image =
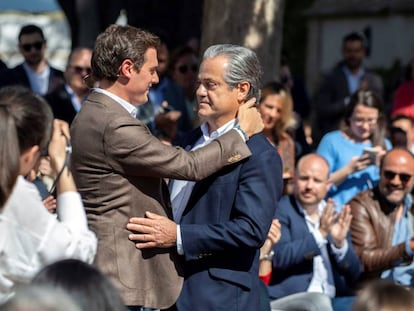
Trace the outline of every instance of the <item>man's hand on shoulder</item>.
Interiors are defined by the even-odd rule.
[[[153,248],[166,248],[175,247],[177,238],[176,237],[177,226],[175,222],[166,217],[155,214],[147,211],[145,214],[146,218],[138,217],[130,218],[126,228],[132,232],[129,236],[129,240],[136,242],[136,246],[138,249]]]
[[[256,106],[255,107],[256,99],[252,98],[245,103],[239,106],[237,117],[238,124],[243,131],[246,132],[249,137],[257,133],[259,133],[263,130],[264,126],[261,116]]]

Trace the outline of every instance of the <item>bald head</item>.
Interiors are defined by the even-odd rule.
[[[308,210],[317,208],[320,201],[324,199],[330,187],[329,176],[329,165],[325,159],[321,156],[316,154],[307,154],[298,161],[295,177],[295,186],[294,190],[295,196],[304,208]]]
[[[328,163],[325,158],[315,153],[311,153],[304,156],[300,158],[298,162],[297,161],[296,170],[298,172],[300,172],[300,170],[307,169],[309,166],[316,165],[319,167],[318,169],[321,173],[326,172],[326,178],[330,177],[329,176],[329,172],[330,168]]]

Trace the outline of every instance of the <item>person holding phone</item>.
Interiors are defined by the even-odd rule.
[[[331,180],[333,184],[328,193],[328,197],[333,197],[339,208],[350,200],[354,196],[360,192],[374,186],[378,183],[379,175],[379,160],[387,149],[391,148],[390,142],[385,138],[386,128],[386,123],[383,111],[383,101],[373,92],[360,90],[353,94],[347,107],[340,130],[333,131],[326,134],[322,139],[317,149],[317,153],[324,157],[328,161],[330,168]],[[370,154],[367,153],[366,148],[370,148]]]

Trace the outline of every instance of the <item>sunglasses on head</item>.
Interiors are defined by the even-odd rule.
[[[412,175],[405,173],[397,173],[392,171],[386,170],[383,173],[384,177],[388,180],[392,180],[398,175],[401,182],[406,183],[411,179]]]
[[[92,71],[91,68],[92,67],[88,67],[74,66],[70,65],[69,67],[73,69],[73,70],[76,74],[81,75],[84,73],[86,74],[84,75],[90,75]]]
[[[44,43],[44,41],[38,41],[38,42],[23,44],[21,46],[24,51],[28,52],[32,50],[32,48],[35,48],[35,50],[40,51]]]
[[[182,65],[178,67],[179,72],[183,74],[185,74],[190,70],[192,70],[195,74],[198,70],[198,66],[194,64],[194,65],[189,66],[187,65]]]

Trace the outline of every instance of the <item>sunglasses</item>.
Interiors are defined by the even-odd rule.
[[[404,173],[397,173],[392,171],[386,170],[383,173],[384,177],[388,180],[392,180],[398,175],[400,180],[402,183],[406,183],[411,179],[412,175]]]
[[[187,65],[182,65],[178,67],[179,72],[183,74],[185,74],[190,70],[195,73],[198,71],[198,66],[194,64],[194,65],[189,66]]]
[[[39,41],[37,42],[25,44],[22,44],[21,46],[24,51],[29,52],[34,48],[35,50],[40,51],[44,43],[44,41]]]
[[[92,71],[91,67],[87,67],[75,66],[70,65],[70,66],[67,67],[74,69],[73,70],[76,74],[81,75],[84,73],[87,75],[90,75]]]

